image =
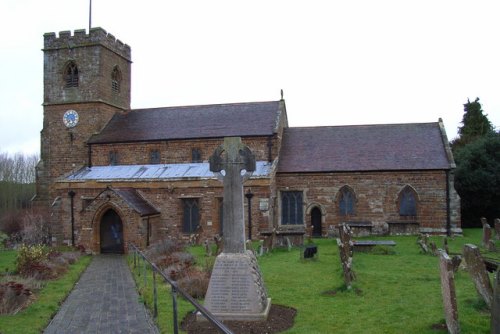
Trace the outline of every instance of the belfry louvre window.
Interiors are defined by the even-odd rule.
[[[192,151],[192,161],[193,163],[197,163],[202,162],[201,155],[201,151],[197,148],[193,148]]]
[[[287,191],[281,193],[281,225],[299,225],[303,224],[303,193],[299,191]]]
[[[153,150],[151,151],[150,152],[150,164],[159,164],[160,162],[160,152],[157,150]]]
[[[109,157],[109,165],[116,166],[114,165],[118,165],[118,153],[115,151],[110,151],[109,154],[108,159]]]
[[[71,62],[67,64],[64,74],[65,87],[68,88],[74,87],[78,87],[79,83],[79,74],[78,69],[75,62],[71,61]]]
[[[199,208],[198,199],[182,199],[183,211],[183,233],[194,233],[199,225]]]
[[[113,69],[111,76],[112,90],[115,93],[119,93],[120,91],[121,82],[122,78],[121,73],[117,65]]]

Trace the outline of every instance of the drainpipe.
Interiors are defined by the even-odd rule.
[[[72,190],[71,189],[68,193],[68,194],[70,197],[70,201],[71,205],[70,209],[71,215],[71,243],[73,247],[75,246],[74,229],[74,196],[77,194]]]
[[[447,236],[451,236],[451,221],[450,202],[450,171],[446,169],[446,213],[447,217],[446,226]]]
[[[248,189],[247,193],[245,195],[248,201],[248,239],[251,240],[252,240],[252,224],[251,205],[251,200],[254,195],[255,194],[251,193],[251,189]]]

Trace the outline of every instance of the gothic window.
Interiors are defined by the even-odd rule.
[[[122,79],[121,72],[118,67],[119,66],[115,66],[112,71],[111,77],[112,89],[113,93],[119,93],[120,91],[121,81]]]
[[[194,233],[199,225],[199,208],[198,199],[182,199],[183,211],[183,233]]]
[[[201,153],[199,149],[198,148],[194,148],[193,150],[192,148],[192,162],[196,163],[201,162],[202,162],[201,157]]]
[[[355,213],[355,196],[354,192],[350,187],[346,186],[345,186],[340,189],[339,194],[339,202],[338,200],[339,213],[341,216],[354,215]]]
[[[303,193],[300,191],[287,191],[281,193],[281,225],[303,225]]]
[[[405,217],[417,217],[417,208],[416,193],[411,187],[407,186],[399,193],[399,212],[400,216]]]
[[[160,152],[157,150],[153,150],[151,151],[150,152],[150,164],[159,164],[160,162]]]
[[[64,77],[65,87],[68,88],[74,87],[78,87],[79,83],[79,74],[78,69],[75,62],[73,61],[72,61],[68,63],[64,72]]]
[[[110,151],[109,154],[109,165],[111,165],[113,166],[118,164],[118,153],[115,151]]]

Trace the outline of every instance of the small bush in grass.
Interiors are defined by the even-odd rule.
[[[44,272],[47,268],[42,263],[48,259],[48,251],[46,247],[42,245],[37,245],[31,246],[23,245],[19,248],[16,263],[18,272],[21,276],[26,277],[33,276],[34,273],[38,271]]]
[[[175,252],[179,251],[183,248],[181,244],[175,240],[171,239],[166,239],[155,243],[149,246],[147,250],[143,253],[153,262],[157,263],[159,259],[163,258]]]
[[[28,304],[31,299],[32,294],[31,290],[27,288],[21,283],[11,281],[9,282],[0,284],[0,314],[15,314],[22,309]]]
[[[192,267],[184,272],[184,277],[180,278],[177,282],[179,287],[186,291],[188,294],[194,298],[204,298],[208,287],[210,276],[205,272]]]

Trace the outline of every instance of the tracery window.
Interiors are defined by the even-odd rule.
[[[198,199],[194,198],[182,199],[183,209],[183,233],[194,233],[199,225],[199,208]]]
[[[403,217],[417,217],[417,204],[416,193],[411,187],[407,186],[400,192],[398,201],[399,207],[399,215]]]
[[[300,191],[286,191],[281,193],[281,225],[299,225],[304,224],[303,219],[303,193]]]
[[[355,213],[355,202],[356,200],[354,192],[350,187],[346,186],[345,186],[340,189],[339,194],[338,206],[339,208],[339,214],[343,216],[352,215],[356,214]]]
[[[68,88],[74,87],[78,87],[79,83],[79,72],[76,64],[73,60],[66,65],[66,68],[64,72],[64,77],[65,87]]]

